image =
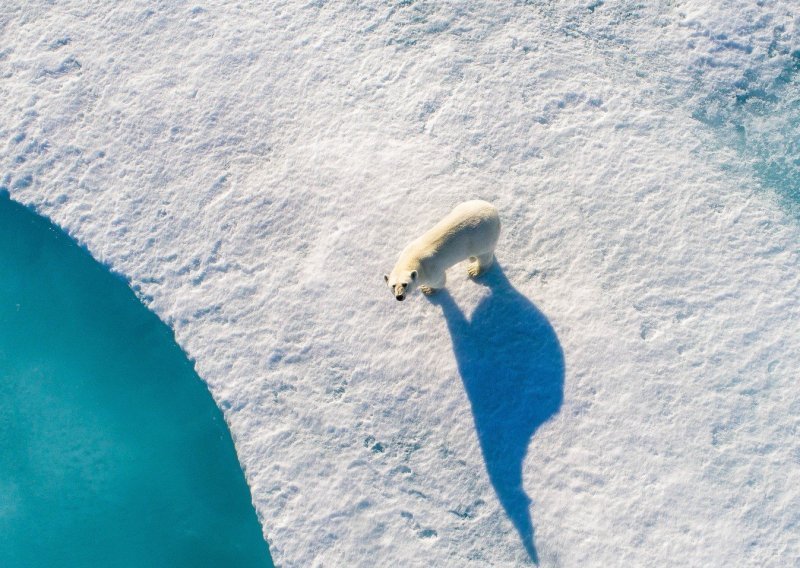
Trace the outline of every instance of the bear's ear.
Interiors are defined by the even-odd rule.
[[[389,277],[388,274],[385,274],[384,277],[385,282],[388,284]]]
[[[418,275],[418,272],[415,270],[411,272],[410,276],[413,282],[414,281],[415,281]]]

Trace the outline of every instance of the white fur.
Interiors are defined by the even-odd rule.
[[[495,207],[489,203],[481,200],[462,202],[432,228],[406,246],[391,273],[385,276],[386,281],[398,300],[404,299],[405,295],[418,286],[427,295],[445,286],[445,271],[450,267],[469,258],[468,272],[469,276],[477,276],[484,272],[492,263],[500,229],[499,215]]]

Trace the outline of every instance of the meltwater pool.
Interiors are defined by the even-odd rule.
[[[141,304],[129,287],[50,222],[0,194],[0,566],[16,567],[37,566],[188,566],[273,566],[225,421],[190,362],[176,344],[170,329]]]

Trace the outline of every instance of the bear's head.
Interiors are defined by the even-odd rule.
[[[417,270],[403,271],[393,270],[390,275],[384,275],[385,281],[398,301],[403,301],[406,295],[411,292],[416,285],[418,274]]]

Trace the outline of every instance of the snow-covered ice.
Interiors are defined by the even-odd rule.
[[[683,2],[647,4],[629,2],[510,3],[397,1],[393,2],[16,2],[0,8],[0,186],[55,221],[111,268],[125,276],[146,304],[171,326],[227,417],[273,557],[283,566],[510,566],[526,563],[525,517],[530,514],[539,558],[544,566],[785,566],[800,563],[800,423],[800,280],[796,199],[800,14],[794,1]],[[446,294],[431,303],[419,295],[397,303],[382,282],[403,245],[464,199],[483,198],[498,206],[504,226],[497,253],[500,268],[477,284],[453,269]],[[518,464],[523,488],[509,487]],[[481,425],[510,425],[508,434]]]

